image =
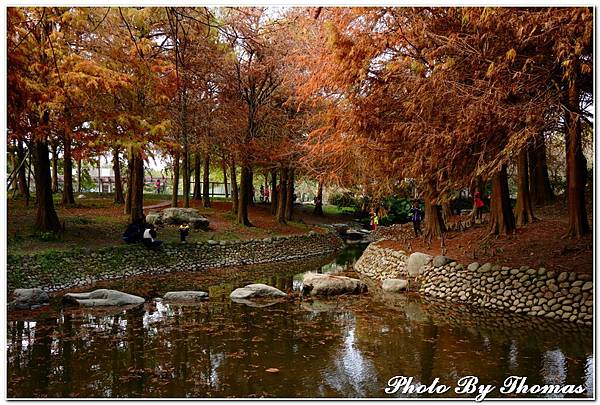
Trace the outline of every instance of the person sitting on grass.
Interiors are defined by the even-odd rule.
[[[145,218],[141,218],[128,225],[122,237],[123,241],[126,243],[136,243],[142,241],[144,227],[145,227]]]
[[[146,228],[144,232],[142,242],[147,248],[155,250],[159,248],[162,244],[163,242],[155,239],[157,236],[156,230],[155,230],[153,225],[149,224]]]
[[[179,228],[180,240],[181,243],[185,243],[186,242],[186,238],[189,234],[189,225],[186,223],[182,223]]]

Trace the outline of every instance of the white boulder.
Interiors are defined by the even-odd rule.
[[[63,296],[63,301],[69,303],[85,307],[106,306],[139,305],[144,303],[144,298],[114,290],[106,289],[99,289],[88,293],[68,293]]]
[[[413,252],[409,257],[407,263],[407,271],[409,275],[413,277],[421,274],[425,266],[431,263],[433,256],[418,252]]]
[[[326,295],[324,296],[347,294],[359,294],[367,291],[367,285],[360,280],[347,277],[327,274],[308,273],[304,277],[302,287],[303,294],[318,295]]]
[[[13,303],[15,309],[34,309],[49,303],[49,297],[46,292],[39,288],[33,288],[29,289],[15,289],[14,292],[15,299]]]
[[[191,302],[203,301],[209,298],[209,294],[207,292],[199,291],[175,291],[173,292],[168,292],[163,296],[163,300],[168,301]]]
[[[281,297],[285,297],[288,295],[280,290],[274,287],[263,284],[249,284],[244,287],[235,289],[230,295],[230,298],[235,299],[241,299],[260,298],[269,297],[274,298]]]

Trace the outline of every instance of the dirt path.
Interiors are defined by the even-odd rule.
[[[166,208],[171,206],[171,202],[170,201],[166,201],[161,203],[147,206],[144,206],[143,209],[144,211],[152,209],[159,209]]]

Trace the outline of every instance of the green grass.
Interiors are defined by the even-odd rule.
[[[331,205],[325,204],[323,206],[323,211],[325,215],[334,215],[347,214],[351,215],[355,214],[355,209],[353,208],[343,207],[341,208],[335,205]],[[312,212],[313,211],[315,206],[312,204],[307,204],[304,206]]]
[[[65,227],[65,231],[57,233],[36,232],[34,226],[36,211],[35,202],[32,198],[29,207],[25,206],[24,201],[7,198],[8,217],[7,224],[7,246],[9,254],[29,254],[50,251],[62,251],[76,249],[81,247],[97,249],[122,246],[121,236],[129,220],[128,215],[124,214],[122,206],[114,203],[112,194],[100,194],[96,192],[83,193],[85,198],[76,199],[76,204],[66,207],[60,204],[60,195],[53,196],[56,202],[55,208],[61,222]],[[263,238],[289,232],[292,227],[300,232],[307,232],[311,227],[300,221],[288,221],[286,232],[279,226],[262,225],[255,227],[245,227],[238,224],[234,213],[214,208],[199,208],[199,212],[207,217],[218,231],[212,230],[207,231],[191,230],[188,240],[193,242],[210,240],[230,240],[254,238]],[[175,243],[179,242],[178,226],[164,226],[158,228],[158,239]],[[145,205],[155,204],[162,200],[169,201],[171,196],[167,194],[154,194],[145,194]],[[324,209],[325,213],[337,217],[341,214],[337,207],[326,205]],[[298,206],[298,212],[311,213],[315,207],[307,206]],[[224,198],[215,198],[211,201],[222,201]]]

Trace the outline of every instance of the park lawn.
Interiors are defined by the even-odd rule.
[[[121,237],[128,222],[128,215],[124,214],[122,205],[114,204],[112,195],[100,195],[96,193],[90,193],[71,207],[62,207],[55,196],[57,213],[66,230],[58,235],[36,232],[33,226],[36,212],[33,200],[27,208],[24,201],[7,199],[7,238],[8,252],[12,254],[24,254],[55,250],[66,250],[77,247],[98,248],[122,244]],[[192,241],[221,240],[230,240],[262,238],[278,235],[303,234],[313,229],[318,231],[318,225],[324,223],[346,222],[353,219],[347,215],[337,213],[323,217],[313,216],[311,207],[296,205],[294,219],[285,225],[279,224],[271,213],[269,205],[259,204],[249,207],[249,217],[254,227],[245,227],[237,224],[235,215],[231,213],[231,203],[219,199],[211,201],[212,208],[204,208],[201,201],[190,200],[190,206],[198,209],[200,213],[208,218],[210,223],[209,231],[191,230],[188,240]],[[176,242],[180,239],[177,226],[163,226],[158,229],[158,239],[168,242]],[[167,200],[164,195],[146,194],[144,200],[144,207],[163,203]],[[178,206],[182,206],[181,197]]]

